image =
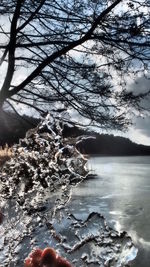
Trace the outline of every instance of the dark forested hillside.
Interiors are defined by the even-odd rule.
[[[130,140],[126,138],[117,136],[102,134],[103,135],[95,134],[95,139],[85,139],[81,142],[78,145],[78,149],[82,152],[86,154],[96,154],[120,156],[123,155],[150,155],[150,147],[148,146],[141,145],[134,143]]]
[[[11,146],[12,145],[15,143],[18,143],[19,139],[20,138],[24,138],[24,137],[26,133],[30,128],[34,128],[38,124],[39,120],[25,115],[22,117],[16,114],[3,112],[0,112],[0,146],[4,146],[6,143]]]
[[[122,137],[104,134],[99,134],[94,132],[86,131],[80,128],[75,127],[71,127],[65,126],[63,133],[64,137],[75,137],[83,135],[86,137],[92,136],[96,139],[91,138],[85,139],[87,138],[83,138],[83,140],[77,144],[77,147],[82,153],[89,154],[116,155],[150,155],[150,146],[139,145],[130,141],[129,139]],[[28,130],[37,126],[39,120],[31,117],[26,116],[20,117],[14,114],[10,113],[3,113],[4,114],[0,114],[0,147],[6,144],[11,145],[19,142],[19,138],[23,138]]]
[[[64,132],[65,136],[71,136],[75,137],[80,135],[84,135],[88,137],[91,136],[95,137],[95,139],[93,138],[89,139],[83,138],[82,142],[78,143],[77,147],[82,153],[89,154],[96,154],[120,156],[121,155],[150,155],[150,146],[141,145],[134,143],[130,140],[126,138],[112,135],[104,134],[100,134],[93,132],[85,131],[76,127],[72,127],[72,128],[65,127]]]

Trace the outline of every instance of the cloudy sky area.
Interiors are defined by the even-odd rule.
[[[147,114],[146,116],[136,117],[134,117],[133,121],[133,125],[128,128],[130,129],[126,132],[111,132],[115,135],[120,135],[126,137],[130,139],[134,142],[146,145],[150,145],[150,115]],[[150,90],[150,80],[145,78],[146,77],[142,76],[134,80],[131,80],[131,78],[128,78],[128,82],[127,89],[133,91],[137,93],[144,92]],[[25,113],[28,115],[33,115],[34,111],[30,109],[30,110],[25,109],[21,104],[18,110],[20,114],[21,113]],[[20,72],[20,75],[17,76],[15,80],[17,84],[21,82],[25,77],[28,73],[24,73]],[[150,110],[150,96],[149,98],[142,101],[142,106],[143,106]],[[6,65],[1,68],[0,69],[0,75],[2,79],[4,75],[5,77],[6,69]],[[0,87],[2,84],[3,79],[0,80],[0,81]]]
[[[119,132],[119,135],[122,135],[130,139],[134,142],[146,145],[150,145],[150,99],[150,95],[143,100],[141,101],[141,105],[145,110],[139,115],[138,113],[137,117],[135,114],[133,117],[133,125],[130,126],[127,132],[121,133]],[[135,92],[135,94],[144,93],[150,91],[150,79],[143,77],[145,76],[142,76],[138,77],[134,80],[128,79],[127,85],[126,88],[127,90]],[[113,134],[117,135],[118,133],[116,132]]]
[[[112,132],[116,135],[121,135],[129,138],[133,141],[139,143],[147,145],[150,145],[150,115],[147,114],[144,118],[144,116],[138,117],[134,117],[133,122],[134,124],[129,128],[128,132],[124,133],[118,132]],[[128,79],[128,83],[127,88],[129,90],[133,90],[133,91],[138,93],[143,92],[150,90],[150,80],[144,78],[144,76],[140,76],[142,77],[139,77],[135,80]],[[21,71],[19,77],[18,75],[14,77],[15,79],[15,84],[19,84],[25,77],[28,73],[24,73],[24,71]],[[0,70],[0,75],[1,77],[0,82],[0,86],[2,85],[3,77],[5,75],[7,67],[5,64]],[[149,99],[144,100],[142,103],[143,106],[149,109],[150,109],[150,96]],[[2,18],[1,17],[0,22],[3,26],[4,26],[8,25],[8,21],[6,19]],[[24,112],[28,114],[28,115],[33,114],[33,111],[27,111],[25,108]],[[20,106],[20,111],[22,114],[23,110],[21,110],[22,107]],[[76,55],[73,56],[77,56],[77,53]],[[114,79],[115,81],[115,76]]]
[[[126,137],[130,139],[134,142],[146,145],[150,145],[150,112],[145,112],[145,114],[143,113],[140,117],[138,113],[138,116],[133,116],[133,125],[129,127],[129,130],[125,132],[121,132],[113,131],[111,132],[115,135],[120,135]],[[125,75],[126,87],[127,91],[132,91],[136,93],[134,94],[144,93],[150,91],[150,79],[144,77],[144,74],[137,74],[137,77],[132,78],[133,74],[129,75]],[[112,84],[116,90],[120,90],[119,83],[118,75],[112,68],[111,72],[112,78]],[[141,102],[142,107],[147,108],[145,109],[150,110],[150,96]],[[99,58],[95,57],[92,54],[92,60],[94,57],[94,62],[98,65],[100,65],[105,62],[105,58],[101,56],[101,62],[99,62]],[[76,51],[71,51],[70,54],[72,56],[76,59],[80,57],[80,53]],[[150,77],[146,70],[145,73],[146,77]],[[77,48],[81,51],[84,49],[80,46]],[[90,42],[89,40],[89,45],[87,41],[87,43],[90,47]]]
[[[133,141],[139,143],[145,144],[146,145],[150,145],[150,114],[147,113],[149,112],[146,112],[147,114],[136,117],[134,117],[133,121],[133,125],[130,127],[128,132],[123,134],[125,136],[129,138]],[[144,92],[148,92],[146,91],[150,90],[150,80],[144,77],[139,77],[134,81],[129,84],[129,90],[132,90],[137,93]],[[141,103],[143,107],[150,110],[150,96],[143,100],[142,103]]]

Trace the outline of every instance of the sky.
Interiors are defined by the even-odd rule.
[[[111,133],[115,135],[123,136],[130,139],[134,142],[141,144],[148,145],[150,146],[150,114],[147,113],[140,116],[134,116],[132,121],[133,125],[129,126],[129,128],[126,132],[110,131],[105,132],[109,134],[111,134]],[[142,74],[137,75],[137,77],[132,78],[132,74],[130,77],[127,73],[127,75],[125,75],[125,80],[127,85],[126,88],[127,91],[132,91],[136,93],[136,94],[140,93],[144,93],[150,90],[150,79],[149,79]],[[113,78],[112,83],[115,89],[116,87],[118,91],[119,90],[120,90],[118,85],[119,83],[118,76],[117,78],[117,73],[112,69],[111,73]],[[142,101],[141,104],[144,107],[150,110],[150,95],[149,97]],[[79,53],[75,51],[71,51],[70,54],[75,58],[79,57]],[[99,59],[95,58],[94,61],[95,62],[99,65]],[[146,76],[148,76],[148,74],[146,71]],[[100,133],[103,132],[100,129]],[[98,131],[98,129],[95,130]],[[82,49],[81,47],[80,50]]]
[[[137,116],[133,118],[133,124],[129,129],[127,132],[112,132],[116,135],[119,135],[124,136],[131,139],[132,141],[143,144],[148,145],[150,145],[150,115],[148,115],[144,117],[143,116],[141,117]],[[130,90],[135,91],[140,93],[145,91],[150,90],[150,80],[144,78],[146,77],[142,76],[141,76],[136,79],[137,80],[132,80],[130,79],[127,84],[127,90]],[[24,78],[24,74],[22,71],[19,76],[15,77],[15,79],[16,83],[20,83],[20,81]],[[142,105],[150,109],[150,96],[149,98],[143,101]],[[6,66],[2,66],[4,67],[0,68],[0,77],[3,78],[2,77],[6,71]],[[2,22],[0,19],[0,23],[4,24],[2,25],[7,25],[7,21],[4,21],[4,17]],[[30,115],[30,111],[25,110],[23,111],[29,115]],[[2,80],[1,78],[0,80],[0,86],[2,82]]]
[[[133,126],[130,127],[128,132],[126,134],[131,140],[135,142],[140,143],[147,145],[150,145],[150,114],[147,113],[145,116],[135,117],[133,119]],[[145,78],[146,77],[143,76],[139,77],[129,85],[129,89],[140,93],[141,92],[145,92],[149,90],[150,90],[150,80]],[[142,106],[150,110],[150,96],[141,102]]]

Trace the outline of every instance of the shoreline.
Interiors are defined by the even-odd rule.
[[[1,207],[4,214],[4,220],[1,226],[1,233],[0,244],[2,253],[0,257],[0,263],[5,267],[23,266],[23,261],[34,247],[39,247],[43,249],[44,247],[51,246],[58,250],[63,257],[65,257],[76,266],[81,265],[88,266],[92,257],[93,266],[98,263],[110,265],[113,261],[116,266],[121,266],[128,262],[127,255],[131,259],[135,253],[135,248],[130,237],[124,232],[120,235],[108,226],[103,216],[99,213],[90,212],[85,220],[76,218],[72,212],[72,208],[68,209],[68,204],[71,204],[72,198],[71,192],[73,187],[76,187],[86,179],[88,172],[85,168],[86,159],[73,146],[67,143],[67,140],[63,140],[61,134],[61,128],[58,122],[53,120],[49,116],[33,131],[28,133],[25,139],[21,140],[19,145],[14,146],[15,156],[2,168],[1,179],[2,184],[1,193]]]

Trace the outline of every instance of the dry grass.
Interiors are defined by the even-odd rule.
[[[0,167],[8,160],[13,156],[13,152],[11,147],[10,149],[7,144],[4,148],[0,147]]]

